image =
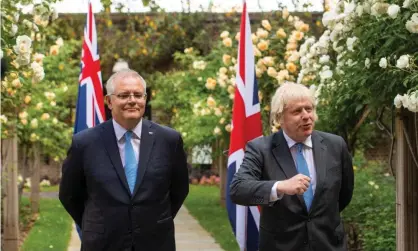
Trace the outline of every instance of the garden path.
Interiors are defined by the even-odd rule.
[[[186,208],[183,206],[178,213],[174,221],[175,223],[176,249],[179,251],[223,251],[223,250],[210,234],[200,226],[196,219],[191,216]],[[79,251],[81,244],[75,227],[73,226],[71,238],[68,249],[68,251]]]

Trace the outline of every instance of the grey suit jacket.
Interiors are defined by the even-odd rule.
[[[130,192],[120,156],[112,121],[109,120],[93,128],[85,130],[75,135],[62,168],[62,178],[60,186],[59,198],[65,208],[75,221],[82,229],[82,251],[93,251],[135,250],[144,251],[175,251],[175,245],[173,220],[187,195],[189,187],[186,157],[183,147],[183,143],[179,133],[171,129],[146,120],[143,121],[140,146],[140,154],[136,184],[132,195]]]
[[[242,205],[261,205],[259,251],[342,251],[347,249],[346,244],[344,230],[340,216],[340,212],[348,205],[352,197],[354,185],[354,179],[351,156],[343,139],[338,136],[318,131],[312,132],[313,152],[317,178],[317,184],[313,201],[309,213],[302,195],[285,196],[280,200],[273,203],[269,202],[271,190],[276,181],[285,180],[297,175],[295,164],[282,131],[280,131],[272,135],[255,139],[247,144],[243,162],[239,170],[234,176],[230,186],[230,197],[234,203]]]

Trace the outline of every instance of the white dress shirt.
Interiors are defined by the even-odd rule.
[[[311,182],[310,183],[312,186],[313,194],[315,194],[316,184],[316,171],[314,162],[312,144],[312,139],[310,135],[303,143],[303,150],[302,152],[305,159],[307,163],[310,175]],[[289,148],[296,166],[296,158],[297,150],[295,145],[298,143],[292,139],[283,131],[284,136]],[[280,181],[277,181],[273,186],[271,192],[270,198],[270,202],[273,202],[282,198],[284,194],[277,194],[277,186]]]
[[[125,167],[125,133],[128,131],[120,125],[113,119],[112,118],[113,125],[115,132],[116,137],[120,155],[122,163],[122,166]],[[142,118],[141,120],[137,125],[132,131],[133,132],[132,134],[131,143],[133,147],[135,155],[135,157],[137,161],[139,160],[140,138],[142,130]]]

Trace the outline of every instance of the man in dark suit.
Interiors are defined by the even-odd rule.
[[[179,133],[171,129],[143,119],[146,97],[146,83],[139,74],[131,70],[124,70],[114,74],[107,83],[107,103],[112,112],[113,119],[74,135],[67,157],[63,164],[59,198],[67,211],[82,230],[82,251],[119,251],[123,250],[150,251],[166,251],[175,250],[174,219],[189,191],[187,164],[182,139]]]
[[[242,205],[261,205],[259,251],[340,251],[347,250],[344,230],[340,216],[340,212],[348,205],[351,200],[354,186],[354,179],[351,156],[343,139],[338,136],[314,130],[314,123],[317,118],[315,108],[315,100],[310,90],[301,84],[284,83],[276,92],[272,100],[271,111],[272,123],[276,125],[280,124],[281,130],[269,136],[257,138],[247,144],[244,159],[238,171],[233,178],[230,188],[230,195],[233,202]]]

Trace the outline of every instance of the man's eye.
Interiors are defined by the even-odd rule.
[[[141,99],[143,95],[141,94],[134,94],[134,97],[137,99]]]
[[[129,98],[129,94],[119,94],[119,96],[121,99],[125,99]]]

